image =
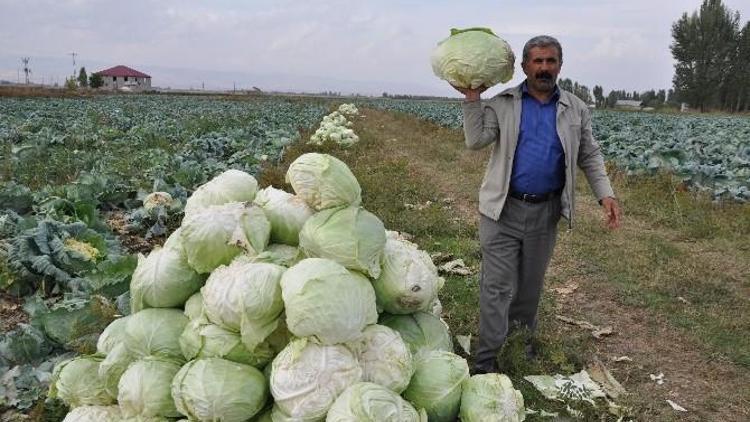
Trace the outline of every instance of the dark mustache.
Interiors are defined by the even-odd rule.
[[[550,73],[546,72],[542,72],[535,75],[537,79],[548,80],[552,80],[553,78],[553,77]]]

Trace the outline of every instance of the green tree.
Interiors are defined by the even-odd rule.
[[[702,111],[716,107],[720,107],[725,103],[731,89],[729,76],[731,71],[732,60],[736,58],[740,16],[726,7],[721,0],[704,0],[699,10],[690,14],[684,13],[681,18],[672,25],[673,42],[669,47],[676,62],[673,83],[674,89],[680,98],[691,106]]]
[[[603,95],[603,89],[600,85],[595,85],[593,89],[593,93],[597,107],[603,107],[605,99]]]
[[[103,79],[100,74],[96,73],[93,73],[89,79],[89,83],[90,87],[95,89],[101,87],[104,83]]]
[[[89,83],[87,74],[85,68],[86,67],[81,67],[78,77],[78,82],[79,86],[84,87],[88,87]]]

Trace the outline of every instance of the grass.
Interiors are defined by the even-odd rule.
[[[558,270],[548,276],[548,286],[582,277],[600,282],[614,291],[617,303],[625,309],[640,309],[658,316],[689,339],[705,345],[706,359],[714,359],[717,355],[747,369],[750,353],[749,337],[737,334],[750,332],[750,314],[742,311],[748,309],[748,280],[750,213],[747,205],[717,204],[703,196],[688,192],[666,175],[632,178],[611,168],[616,191],[625,210],[627,224],[636,224],[613,235],[601,226],[599,213],[580,213],[574,231],[561,230],[560,237],[570,257],[558,252],[552,262]],[[261,178],[261,185],[283,186],[283,175],[289,163],[304,152],[329,152],[347,163],[363,187],[363,206],[382,219],[388,229],[405,231],[415,236],[415,242],[428,251],[450,253],[477,270],[480,260],[476,221],[476,194],[483,175],[487,152],[465,151],[461,131],[444,129],[403,114],[367,110],[354,127],[362,142],[347,150],[331,146],[319,148],[299,144],[288,149],[280,166],[266,169]],[[545,400],[522,376],[533,374],[573,373],[581,370],[597,352],[597,345],[588,332],[570,329],[554,319],[560,305],[553,294],[546,293],[541,304],[538,340],[540,357],[528,362],[523,355],[524,332],[510,337],[499,357],[501,365],[524,395],[527,407],[566,414],[565,406]],[[478,323],[478,276],[448,277],[440,294],[445,319],[454,335],[470,335],[476,340]],[[675,420],[649,397],[637,397],[626,401],[636,415],[652,420]],[[581,407],[587,420],[616,420],[606,410]],[[589,195],[584,185],[578,196]],[[411,208],[405,204],[419,204],[423,207]],[[718,251],[718,257],[704,251]]]

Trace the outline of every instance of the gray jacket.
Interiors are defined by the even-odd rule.
[[[464,131],[466,146],[471,149],[479,149],[491,144],[493,147],[479,194],[479,212],[486,216],[498,220],[508,195],[514,156],[521,123],[522,98],[521,85],[505,90],[487,101],[463,102]],[[614,195],[610,182],[607,176],[601,151],[592,134],[591,115],[585,103],[568,91],[560,90],[560,96],[557,104],[556,127],[565,154],[566,176],[565,186],[562,195],[562,214],[572,227],[575,205],[576,165],[582,169],[597,199]]]

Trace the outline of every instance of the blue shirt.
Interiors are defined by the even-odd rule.
[[[522,106],[520,131],[514,158],[510,184],[510,190],[530,194],[543,194],[561,189],[565,183],[565,170],[564,151],[556,129],[556,121],[557,103],[561,94],[557,86],[552,96],[547,103],[542,103],[529,94],[526,81],[522,85]]]

